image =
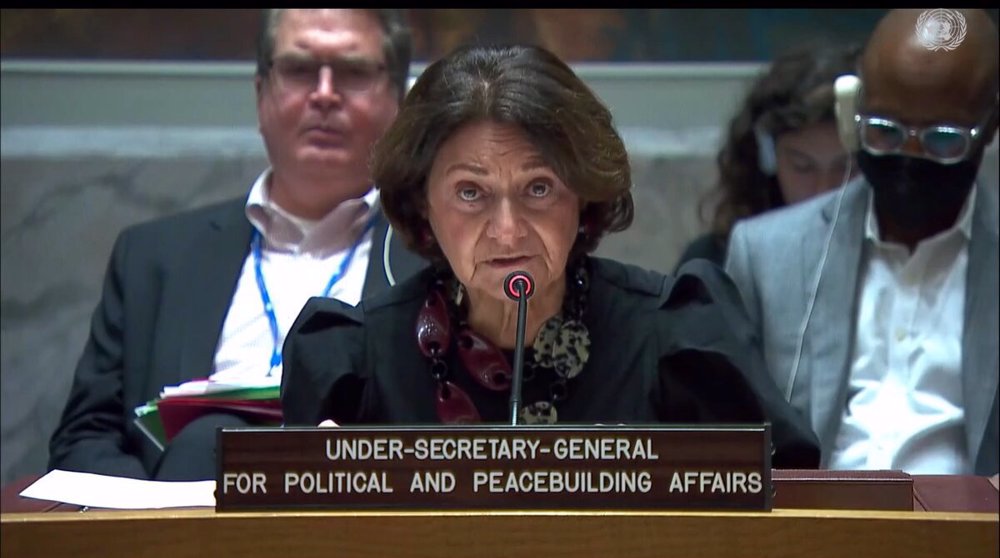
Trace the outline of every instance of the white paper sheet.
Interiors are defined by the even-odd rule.
[[[270,377],[251,380],[229,381],[222,381],[203,379],[191,380],[175,386],[165,386],[160,393],[161,398],[184,396],[198,396],[241,389],[260,388],[271,388],[280,386],[280,377]]]
[[[19,493],[24,497],[54,501],[96,508],[123,509],[154,509],[184,507],[215,507],[215,480],[183,482],[150,481],[85,473],[53,470]]]

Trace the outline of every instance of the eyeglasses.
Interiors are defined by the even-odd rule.
[[[923,149],[925,158],[944,164],[953,164],[964,160],[981,134],[985,121],[973,128],[945,125],[938,125],[921,128],[907,127],[896,121],[888,118],[857,115],[855,120],[859,128],[862,147],[871,154],[878,155],[894,154],[900,152],[910,137],[917,137]]]
[[[330,67],[333,77],[333,87],[340,92],[360,93],[372,89],[386,69],[385,65],[365,59],[338,59],[323,61],[307,58],[288,57],[272,59],[271,64],[276,84],[280,89],[291,92],[313,91],[318,85],[322,67]]]

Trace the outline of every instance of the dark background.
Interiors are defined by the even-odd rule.
[[[885,11],[880,9],[620,9],[555,10],[549,9],[487,10],[427,9],[407,11],[414,32],[415,62],[435,60],[461,44],[472,42],[525,42],[543,45],[570,62],[765,61],[792,46],[816,40],[862,42]],[[254,59],[254,40],[261,12],[253,9],[3,9],[0,14],[0,55],[6,59],[99,59],[145,61],[246,61]]]

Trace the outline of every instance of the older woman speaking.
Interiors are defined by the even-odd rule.
[[[506,297],[502,282],[513,270],[526,270],[536,281],[526,320],[522,423],[639,423],[772,422],[775,466],[811,467],[819,463],[815,438],[770,381],[747,324],[737,290],[717,267],[698,261],[671,277],[589,255],[605,233],[627,229],[634,217],[628,155],[606,107],[566,64],[542,48],[516,47],[466,47],[427,67],[407,96],[392,127],[375,148],[373,170],[386,216],[411,248],[433,262],[423,273],[354,308],[334,299],[313,298],[304,308],[285,341],[282,398],[286,424],[314,425],[329,418],[340,424],[406,424],[500,422],[510,416],[511,358],[516,339],[517,305]]]

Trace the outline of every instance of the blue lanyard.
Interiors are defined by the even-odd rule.
[[[279,331],[275,312],[264,278],[262,270],[262,242],[260,233],[255,227],[251,240],[251,249],[253,254],[256,280],[264,308],[264,312],[268,319],[273,339],[273,348],[268,375],[269,377],[274,368],[282,364],[282,356],[279,344]],[[375,219],[374,214],[366,224],[364,229],[353,244],[328,282],[322,296],[328,296],[335,285],[341,280],[348,269],[360,244],[369,231],[374,227]]]

